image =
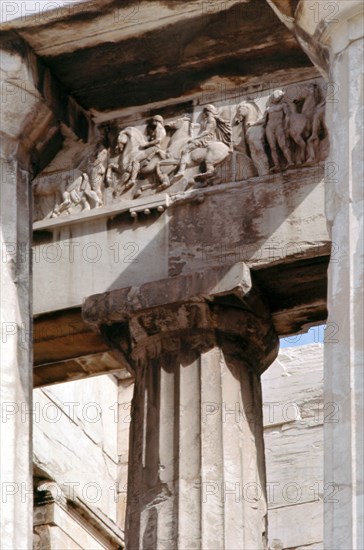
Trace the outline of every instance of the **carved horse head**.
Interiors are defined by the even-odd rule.
[[[145,139],[143,135],[140,130],[134,127],[127,127],[119,133],[117,143],[117,147],[120,153],[119,160],[119,168],[123,170],[127,169],[129,165],[140,153],[139,146],[145,143]]]
[[[244,124],[245,129],[256,122],[257,120],[261,118],[262,114],[258,105],[254,101],[248,100],[250,101],[244,101],[238,105],[236,115],[236,119],[240,119]]]
[[[187,142],[190,137],[191,119],[190,115],[186,115],[174,121],[173,126],[175,130],[170,140],[168,147],[168,152],[172,158],[179,159],[182,150],[184,146]]]
[[[236,113],[232,123],[232,141],[236,150],[247,154],[247,130],[261,119],[261,111],[254,101],[245,100],[238,105]]]

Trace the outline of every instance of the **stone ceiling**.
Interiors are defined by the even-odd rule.
[[[96,0],[82,3],[67,4],[54,11],[30,14],[2,25],[5,30],[13,30],[25,40],[82,107],[93,112],[95,116],[116,111],[121,108],[133,107],[198,93],[216,76],[236,86],[252,78],[279,70],[301,69],[313,66],[292,35],[278,19],[265,0],[229,0],[222,2],[167,0]]]

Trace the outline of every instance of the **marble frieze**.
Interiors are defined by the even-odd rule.
[[[325,91],[321,78],[269,90],[256,97],[249,96],[203,104],[190,102],[186,108],[176,105],[173,113],[170,106],[131,121],[112,121],[97,128],[96,137],[86,145],[74,141],[67,135],[62,150],[44,172],[33,180],[34,221],[43,226],[58,220],[63,224],[82,217],[106,215],[110,212],[128,210],[133,218],[142,210],[147,215],[152,209],[162,212],[167,208],[171,198],[192,190],[255,179],[268,182],[273,175],[318,164],[326,158],[328,149],[328,134],[325,122]]]

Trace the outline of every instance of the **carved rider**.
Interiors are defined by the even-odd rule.
[[[212,105],[206,105],[203,110],[203,120],[200,133],[195,139],[189,139],[186,146],[183,148],[177,174],[176,177],[183,176],[189,159],[190,153],[198,148],[204,148],[208,146],[209,142],[216,141],[220,141],[231,147],[231,126],[230,122],[225,120],[220,117],[216,108]]]
[[[277,146],[280,148],[286,160],[289,167],[293,166],[293,162],[286,135],[290,113],[288,105],[284,99],[285,95],[282,90],[275,90],[269,98],[267,108],[263,116],[263,124],[265,125],[266,137],[270,147],[273,163],[274,165],[270,171],[279,171],[280,167]]]
[[[147,126],[147,131],[148,141],[144,144],[140,145],[139,149],[146,149],[148,154],[145,160],[149,162],[154,156],[158,155],[162,158],[165,158],[165,153],[161,147],[162,142],[166,136],[166,131],[164,127],[164,121],[162,115],[155,115],[149,122]]]

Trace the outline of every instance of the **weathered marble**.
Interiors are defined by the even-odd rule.
[[[118,424],[117,422],[118,434],[117,442],[118,448],[118,473],[117,480],[115,485],[117,489],[117,524],[125,531],[126,510],[127,500],[127,484],[129,464],[129,441],[131,417],[131,405],[134,389],[134,379],[128,371],[124,370],[119,372],[117,376],[119,380],[119,392],[117,416]]]
[[[289,19],[280,10],[280,0],[268,0],[295,34],[305,50],[329,81],[330,91],[326,121],[332,140],[326,174],[326,212],[333,241],[338,245],[339,257],[331,259],[329,270],[328,304],[329,322],[337,327],[335,338],[325,346],[325,402],[334,402],[340,410],[339,422],[325,425],[325,482],[333,484],[338,492],[339,502],[325,501],[325,549],[358,549],[362,547],[364,536],[364,492],[362,470],[364,452],[363,431],[363,409],[364,397],[363,366],[364,348],[362,325],[364,306],[363,274],[364,260],[363,223],[363,149],[362,145],[363,123],[363,38],[364,18],[363,3],[357,0],[340,0],[330,5],[322,1],[314,3],[300,1]]]
[[[64,550],[80,550],[84,549],[103,550],[107,549],[114,550],[121,550],[124,546],[123,532],[95,507],[90,504],[86,505],[74,495],[66,496],[60,485],[53,481],[41,481],[35,489],[34,526],[34,550]]]
[[[26,11],[24,6],[6,2],[4,29],[14,28],[30,45],[38,55],[46,58],[47,64],[65,85],[75,99],[98,118],[112,117],[123,107],[141,108],[150,103],[169,101],[171,97],[184,96],[188,99],[203,94],[211,94],[211,90],[218,89],[221,82],[231,88],[246,84],[253,78],[266,78],[267,74],[277,70],[284,77],[287,70],[307,70],[311,65],[294,38],[278,20],[267,6],[255,1],[230,0],[226,2],[167,2],[159,0],[132,0],[125,5],[116,0],[95,0],[91,2],[78,2],[65,5],[40,4],[38,8],[31,4]]]
[[[29,148],[32,144],[31,138],[26,145],[22,137],[36,117],[33,110],[42,109],[40,98],[33,94],[34,84],[30,71],[20,56],[5,49],[0,44],[1,66],[4,76],[1,84],[2,98],[2,128],[0,158],[0,190],[1,196],[0,215],[1,260],[0,264],[1,322],[0,354],[1,358],[1,477],[1,545],[12,550],[32,547],[32,482],[31,459],[32,359],[31,278],[30,250],[31,232],[29,183]],[[29,84],[27,90],[18,86],[18,81]],[[22,407],[28,412],[23,418],[20,413]]]
[[[323,550],[323,497],[329,498],[330,490],[323,492],[323,422],[335,421],[337,411],[331,407],[323,408],[323,344],[311,344],[303,346],[281,349],[276,360],[262,375],[265,457],[267,473],[268,543],[270,550],[294,549],[303,550]],[[129,374],[129,378],[121,378],[119,384],[118,435],[119,462],[118,489],[119,522],[123,528],[127,491],[127,474],[131,404],[133,385],[133,379]],[[211,426],[218,413],[213,400],[203,409],[205,420],[200,426],[206,430],[206,421]],[[208,502],[223,496],[220,485],[212,485],[208,490]],[[188,403],[200,398],[189,383]],[[83,384],[92,399],[94,391],[86,380]],[[191,406],[182,411],[185,419],[180,425],[185,426]],[[179,379],[186,385],[189,379],[181,369]],[[236,405],[228,403],[223,411],[231,410],[236,411]],[[226,423],[237,418],[225,412]],[[191,451],[184,459],[184,463],[191,460]],[[204,360],[208,369],[208,357],[207,353]],[[226,499],[235,495],[226,493]],[[244,498],[252,496],[247,493]],[[197,435],[194,429],[192,436]]]
[[[35,175],[35,239],[36,303],[41,325],[70,319],[68,307],[79,317],[82,298],[94,292],[107,292],[130,286],[127,297],[145,312],[136,288],[170,278],[188,286],[189,274],[244,261],[255,271],[254,279],[269,299],[273,326],[280,335],[290,334],[326,318],[326,266],[330,245],[324,214],[320,167],[286,170],[292,163],[316,163],[325,157],[330,132],[332,157],[327,165],[327,216],[331,225],[333,246],[329,277],[329,322],[338,328],[338,341],[328,342],[326,387],[328,399],[340,405],[343,421],[327,428],[327,481],[338,484],[343,492],[339,507],[326,502],[326,548],[358,549],[363,536],[362,484],[356,476],[362,462],[362,378],[358,366],[363,357],[359,318],[362,314],[362,235],[359,228],[362,216],[359,122],[363,80],[359,70],[363,21],[359,0],[338,1],[268,0],[298,39],[298,43],[265,3],[254,0],[223,2],[130,1],[121,7],[119,0],[100,0],[59,5],[55,11],[35,3],[35,13],[23,12],[25,3],[5,2],[2,10],[5,77],[5,156],[12,166],[12,192],[2,186],[5,238],[17,243],[9,263],[0,270],[5,284],[6,322],[17,323],[16,331],[5,343],[5,399],[28,399],[30,345],[20,340],[19,324],[29,322],[28,182]],[[208,367],[222,375],[237,396],[237,379],[231,380],[225,364],[227,343],[240,336],[235,325],[227,337],[214,303],[199,295],[192,308],[178,309],[184,329],[201,315],[222,338],[205,352],[194,326],[170,363],[165,359],[176,340],[148,335],[148,341],[113,356],[81,325],[72,325],[56,339],[39,337],[42,373],[36,383],[45,383],[53,359],[58,367],[48,380],[53,382],[113,370],[118,356],[121,364],[138,371],[138,389],[161,389],[160,433],[167,438],[172,433],[167,412],[173,409],[178,426],[184,419],[167,389],[177,387],[188,401],[183,382],[187,372],[195,376],[198,369],[190,351],[196,347],[197,364],[205,354]],[[158,148],[165,137],[174,137],[167,125],[187,113],[192,116],[190,140],[206,139],[207,126],[197,127],[199,115],[211,104],[209,119],[239,122],[232,130],[233,149],[219,166],[198,163],[188,169],[189,158],[176,158],[176,167],[167,176],[158,160],[149,182],[137,177],[135,187],[124,189],[143,165],[125,166],[108,187],[107,172],[109,161],[120,164],[116,148],[117,137],[127,127],[143,127],[145,145]],[[101,332],[114,344],[115,333],[130,326],[140,336],[156,327],[158,332],[180,317],[168,304],[157,302],[154,313],[142,318],[128,309],[122,326],[102,327]],[[29,464],[29,420],[20,425],[15,414],[4,429],[11,443],[5,451],[10,457],[8,474],[22,476]],[[12,548],[30,548],[28,518],[28,509],[17,510],[11,505],[6,508],[6,545]],[[289,545],[307,544],[285,527],[296,524],[295,512],[287,510],[288,521],[275,509],[273,523]],[[248,127],[237,107],[263,93],[256,102],[265,122]],[[309,81],[318,77],[303,49],[329,79],[326,96],[316,97]],[[307,79],[291,112],[284,86]],[[44,535],[54,532],[54,544],[73,547],[71,538],[60,540],[60,526],[41,525]],[[26,449],[17,462],[13,434],[22,434]],[[247,513],[260,535],[263,507]],[[191,181],[202,172],[213,177],[203,191]],[[245,357],[239,357],[240,382],[252,376]],[[307,500],[296,507],[303,516],[312,517],[312,506]],[[175,451],[161,441],[168,465],[174,460]],[[78,270],[72,257],[73,246],[82,252]],[[143,364],[151,362],[156,368],[144,380]],[[175,536],[167,511],[162,528]],[[254,335],[248,344],[265,359]],[[252,449],[253,471],[262,457]],[[231,321],[235,320],[230,303],[224,305]],[[126,265],[141,251],[139,265]],[[286,428],[287,435],[299,429],[291,423]],[[91,114],[102,125],[97,128],[90,122]],[[214,426],[230,436],[227,425]],[[167,147],[161,147],[156,156],[167,155]],[[180,171],[185,177],[174,183],[173,178]],[[143,516],[147,546],[150,534]],[[168,504],[176,502],[176,492],[172,491]],[[24,236],[24,255],[18,242]],[[112,323],[121,321],[114,310]],[[63,125],[71,127],[73,135],[68,135]],[[140,423],[148,426],[142,410]],[[186,526],[181,524],[181,536],[185,538]],[[143,446],[154,456],[150,443]],[[249,421],[241,427],[249,433]],[[281,168],[284,173],[268,174]],[[66,169],[61,159],[70,161]]]
[[[27,548],[31,548],[32,540],[32,523],[31,420],[32,401],[31,397],[32,383],[31,336],[32,323],[31,319],[29,246],[31,236],[29,214],[28,176],[15,159],[4,158],[2,154],[0,159],[2,172],[1,187],[1,249],[6,251],[6,261],[2,260],[0,265],[1,297],[1,423],[1,479],[2,497],[1,530],[3,547],[15,550],[27,544]],[[17,247],[23,244],[23,260],[19,257]],[[22,407],[29,412],[21,419],[20,411]]]
[[[242,548],[251,547],[264,549],[266,545],[266,516],[265,483],[259,374],[275,359],[278,343],[267,307],[257,288],[253,287],[249,269],[241,262],[230,269],[211,270],[147,284],[133,290],[133,299],[125,300],[131,289],[118,290],[88,298],[83,307],[84,318],[92,326],[99,329],[108,343],[119,350],[135,376],[129,460],[128,497],[126,525],[127,545],[132,548]],[[246,486],[252,488],[253,494],[245,497]]]
[[[55,480],[69,495],[80,498],[85,504],[95,506],[115,523],[117,515],[117,506],[114,487],[118,475],[117,420],[118,382],[113,376],[104,376],[84,381],[77,381],[34,390],[34,401],[33,405],[35,413],[33,418],[34,462],[49,478]]]
[[[265,90],[257,101],[239,98],[220,101],[217,106],[207,103],[188,106],[187,111],[174,118],[155,115],[126,126],[121,117],[98,129],[99,139],[84,146],[84,155],[79,155],[79,144],[68,135],[61,150],[51,164],[33,181],[34,221],[79,214],[81,218],[90,210],[104,206],[112,208],[143,195],[147,197],[165,191],[170,195],[192,188],[199,188],[245,180],[254,177],[319,163],[327,157],[328,133],[324,121],[326,92],[322,80],[290,84],[273,92]],[[175,107],[176,112],[186,109],[184,103]],[[74,158],[74,165],[69,166],[70,158]]]
[[[364,380],[363,376],[364,346],[363,330],[364,306],[364,246],[363,155],[363,39],[364,17],[362,2],[340,2],[339,6],[338,25],[328,29],[321,42],[330,45],[330,78],[337,84],[337,103],[331,104],[328,119],[329,132],[333,137],[327,171],[327,189],[326,210],[333,240],[337,243],[340,251],[339,262],[332,261],[329,268],[328,308],[329,314],[328,321],[337,325],[337,337],[325,347],[325,402],[335,402],[340,410],[339,422],[327,424],[325,428],[325,482],[334,484],[338,491],[339,504],[329,501],[325,502],[325,546],[327,550],[331,547],[361,549],[364,538],[364,484],[362,470],[364,459]]]
[[[102,208],[92,210],[88,216],[63,218],[38,222],[34,226],[34,275],[35,281],[34,306],[36,314],[80,305],[84,296],[123,286],[139,284],[210,267],[233,263],[241,260],[258,269],[284,262],[288,259],[318,258],[329,254],[330,246],[324,213],[323,167],[312,167],[281,175],[270,175],[262,180],[218,186],[206,189],[192,190],[177,194],[171,199],[162,194],[158,195],[159,201],[155,203],[148,197],[128,202],[123,208],[102,212]],[[130,214],[139,210],[139,221],[134,221]],[[148,208],[153,211],[149,214],[143,212]],[[209,225],[205,220],[214,220]],[[164,211],[157,211],[161,205]]]
[[[88,125],[87,116],[82,119],[86,124],[81,133],[79,123],[82,115],[75,102],[67,96],[61,86],[56,89],[54,79],[50,73],[17,34],[10,32],[2,32],[0,38],[1,68],[1,150],[0,154],[1,214],[1,350],[1,402],[3,418],[1,424],[1,454],[2,512],[1,516],[2,546],[11,549],[32,547],[31,413],[32,409],[32,324],[31,203],[30,182],[32,177],[45,166],[60,145],[61,140],[59,130],[60,120],[70,125],[76,133],[88,140]]]
[[[325,422],[335,421],[337,411],[331,407],[323,408],[323,344],[311,344],[309,345],[281,349],[276,360],[262,376],[263,406],[265,454],[267,473],[268,515],[268,530],[269,546],[272,550],[308,547],[319,548],[323,540],[323,498],[330,498],[330,487],[324,492],[323,469],[323,427]]]

